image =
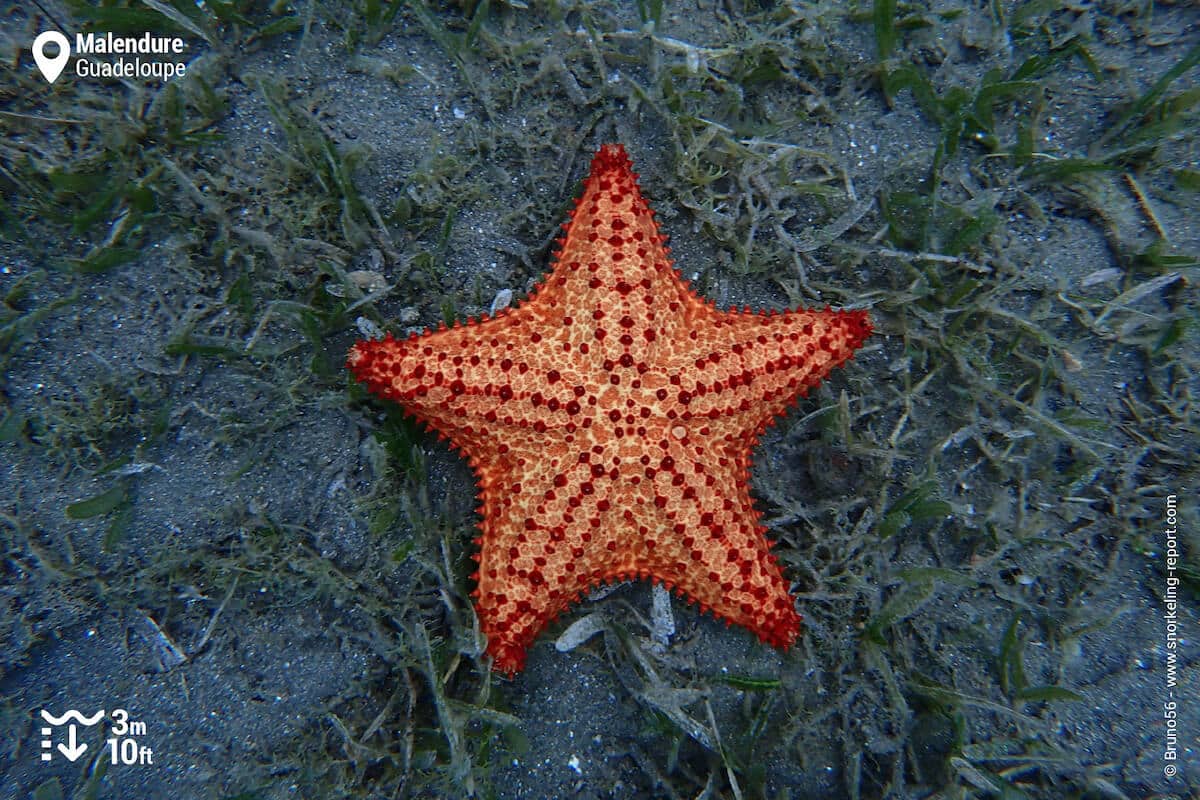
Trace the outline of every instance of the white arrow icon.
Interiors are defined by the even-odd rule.
[[[68,731],[68,744],[58,743],[57,748],[69,761],[73,762],[79,758],[88,748],[87,743],[77,742],[76,729],[76,725],[70,724]]]
[[[60,75],[70,59],[70,43],[66,36],[57,31],[51,30],[44,32],[37,36],[33,43],[32,50],[35,61],[39,69],[47,81],[52,84]],[[58,47],[58,54],[54,56],[47,56],[45,52],[46,44],[55,43]]]

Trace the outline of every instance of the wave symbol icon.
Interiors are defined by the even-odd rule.
[[[59,717],[55,717],[45,710],[40,712],[43,719],[48,723],[55,726],[61,725],[70,720],[73,720],[85,726],[90,726],[95,724],[101,720],[104,716],[104,710],[99,710],[91,717],[85,717],[78,710],[70,709]]]

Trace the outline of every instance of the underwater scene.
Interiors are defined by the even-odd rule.
[[[810,0],[16,0],[0,7],[0,799],[48,800],[282,800],[286,798],[703,798],[707,800],[1179,800],[1200,797],[1200,10],[1194,2],[1019,0],[923,2]]]

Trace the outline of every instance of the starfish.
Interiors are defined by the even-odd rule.
[[[481,517],[473,598],[495,670],[511,674],[523,668],[527,649],[544,626],[599,583],[637,578],[659,582],[727,622],[745,626],[769,644],[786,650],[797,638],[801,622],[748,490],[751,450],[766,427],[856,351],[872,330],[863,310],[722,311],[693,292],[679,275],[621,144],[600,147],[545,281],[518,307],[406,338],[356,342],[347,365],[372,393],[396,402],[464,454],[478,479]]]

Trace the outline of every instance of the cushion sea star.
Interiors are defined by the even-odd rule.
[[[782,312],[721,311],[691,291],[676,272],[622,145],[601,146],[548,274],[526,302],[496,315],[398,340],[359,341],[350,352],[347,364],[371,392],[397,402],[464,453],[477,476],[482,503],[475,605],[496,669],[511,673],[523,668],[527,649],[540,629],[592,586],[615,579],[642,578],[661,582],[720,617],[746,627],[772,646],[786,648],[795,641],[801,621],[747,490],[752,448],[767,425],[851,356],[872,331],[866,311],[800,310]]]

